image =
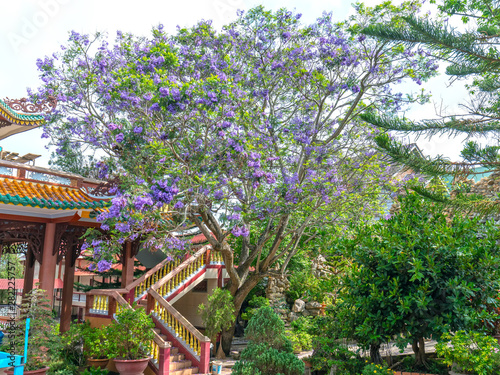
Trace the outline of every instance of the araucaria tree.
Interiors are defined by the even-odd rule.
[[[217,33],[207,21],[169,36],[160,25],[148,40],[120,32],[112,48],[101,34],[93,37],[72,33],[62,52],[38,62],[43,84],[33,99],[55,94],[59,101],[58,110],[47,118],[44,132],[57,145],[66,142],[91,144],[105,157],[99,162],[102,178],[118,177],[111,209],[98,217],[107,233],[105,240],[96,236],[87,245],[93,248],[99,270],[107,268],[111,257],[123,241],[141,236],[146,246],[169,250],[186,250],[187,244],[170,235],[191,221],[204,233],[213,249],[222,254],[230,279],[228,286],[237,312],[248,293],[259,281],[275,272],[284,272],[300,241],[313,234],[318,226],[342,225],[356,217],[371,217],[380,211],[379,197],[388,178],[386,169],[371,145],[371,129],[359,125],[355,120],[359,113],[374,107],[391,113],[409,102],[426,99],[424,95],[407,96],[394,92],[393,86],[408,77],[419,83],[435,73],[436,65],[423,50],[398,50],[357,33],[362,27],[377,20],[397,21],[399,14],[413,12],[412,4],[404,3],[400,8],[386,5],[372,9],[359,6],[357,17],[336,25],[331,14],[325,14],[310,26],[301,25],[299,15],[283,9],[273,13],[257,6]],[[241,247],[233,248],[228,241],[228,235],[241,239]],[[232,333],[224,332],[224,350],[228,350]]]
[[[499,272],[500,258],[498,254],[498,231],[493,223],[480,224],[478,220],[456,216],[451,219],[442,214],[442,207],[427,202],[416,193],[400,197],[401,209],[393,217],[370,226],[363,226],[358,229],[352,239],[346,241],[343,246],[346,256],[353,261],[353,266],[343,281],[344,290],[341,297],[345,309],[352,312],[351,317],[354,329],[354,337],[365,346],[376,347],[398,335],[397,345],[402,349],[410,343],[414,351],[417,365],[426,366],[424,338],[439,337],[445,332],[484,326],[484,322],[495,320],[491,307],[498,306]]]
[[[470,96],[469,101],[460,103],[466,112],[460,113],[442,114],[442,119],[415,121],[380,112],[365,113],[361,117],[366,121],[381,128],[410,134],[431,136],[441,134],[449,136],[464,135],[496,141],[485,146],[472,140],[466,143],[462,152],[463,162],[452,162],[444,157],[430,158],[422,157],[398,142],[383,135],[378,136],[377,143],[392,159],[408,165],[415,171],[436,175],[471,173],[478,167],[483,167],[483,171],[499,172],[500,166],[500,158],[498,140],[500,129],[500,53],[498,46],[500,35],[500,8],[497,0],[445,0],[437,2],[440,14],[432,20],[413,15],[404,17],[404,21],[397,25],[386,23],[379,23],[367,26],[362,32],[391,44],[396,48],[412,48],[422,46],[429,49],[433,55],[447,62],[446,74],[455,82],[468,78],[467,85]],[[500,209],[500,200],[478,200],[471,203],[459,198],[455,203],[465,205],[480,211],[498,213]],[[448,17],[457,22],[461,18],[467,27],[459,28],[451,26],[452,22],[448,22]],[[430,194],[420,187],[419,191]]]

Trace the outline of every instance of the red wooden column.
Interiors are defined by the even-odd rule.
[[[60,333],[65,332],[69,330],[71,321],[72,302],[73,292],[73,288],[75,268],[75,256],[73,246],[71,246],[66,250],[65,261],[65,265],[63,281],[62,303],[61,307],[60,328]]]
[[[166,346],[168,347],[159,347],[158,369],[158,375],[169,375],[170,373],[170,345]]]
[[[54,251],[54,247],[56,227],[56,223],[46,223],[42,257],[42,262],[39,273],[40,289],[46,290],[51,307],[53,306],[54,283],[57,260],[57,255]]]
[[[122,272],[121,287],[124,288],[129,284],[133,282],[134,276],[134,256],[132,253],[132,242],[126,241],[123,247],[123,259]]]
[[[24,280],[24,284],[22,298],[23,302],[25,299],[27,294],[30,293],[33,288],[34,276],[35,265],[34,256],[32,250],[28,247],[26,254],[25,263]]]
[[[204,374],[209,373],[210,353],[210,341],[208,340],[204,342],[200,342],[201,348],[200,359],[199,368],[199,372]]]

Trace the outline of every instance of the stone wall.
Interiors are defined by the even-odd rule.
[[[290,287],[290,283],[285,275],[278,277],[269,277],[267,286],[266,291],[266,297],[269,301],[270,305],[273,309],[283,320],[287,319],[289,313],[289,309],[288,305],[286,301],[285,292]]]

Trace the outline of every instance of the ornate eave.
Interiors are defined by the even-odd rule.
[[[43,124],[44,120],[43,112],[50,112],[56,107],[56,99],[50,96],[48,99],[37,104],[31,103],[26,99],[12,100],[7,98],[3,100],[0,99],[0,140],[15,134],[22,132],[38,127]]]

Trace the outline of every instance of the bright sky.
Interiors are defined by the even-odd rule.
[[[60,49],[60,45],[65,44],[69,30],[75,30],[81,33],[91,33],[97,31],[108,31],[112,38],[117,30],[132,32],[139,35],[148,35],[153,25],[163,24],[168,31],[175,32],[176,25],[189,26],[202,19],[211,19],[217,28],[235,19],[237,9],[247,9],[260,4],[273,9],[284,7],[302,13],[304,23],[310,23],[324,11],[332,11],[339,21],[346,18],[351,11],[351,1],[339,0],[196,0],[173,1],[169,0],[153,0],[141,2],[126,0],[26,0],[22,1],[0,0],[0,8],[2,12],[2,21],[0,25],[0,97],[19,98],[26,97],[26,87],[36,88],[39,84],[37,69],[35,63],[37,58],[52,54]],[[18,153],[22,155],[29,152],[43,155],[36,161],[37,165],[46,166],[51,153],[45,148],[47,140],[40,138],[41,131],[37,129],[8,138],[0,143],[4,150]],[[447,77],[441,77],[424,86],[434,94],[434,99],[453,110],[465,94],[464,89],[455,84],[452,89],[445,89]],[[456,158],[461,147],[458,139],[433,139],[432,142],[421,138],[417,144],[429,155],[444,154],[452,158]],[[435,118],[434,106],[428,106],[416,108],[406,115],[411,118]],[[364,2],[373,6],[379,0],[370,0]]]

